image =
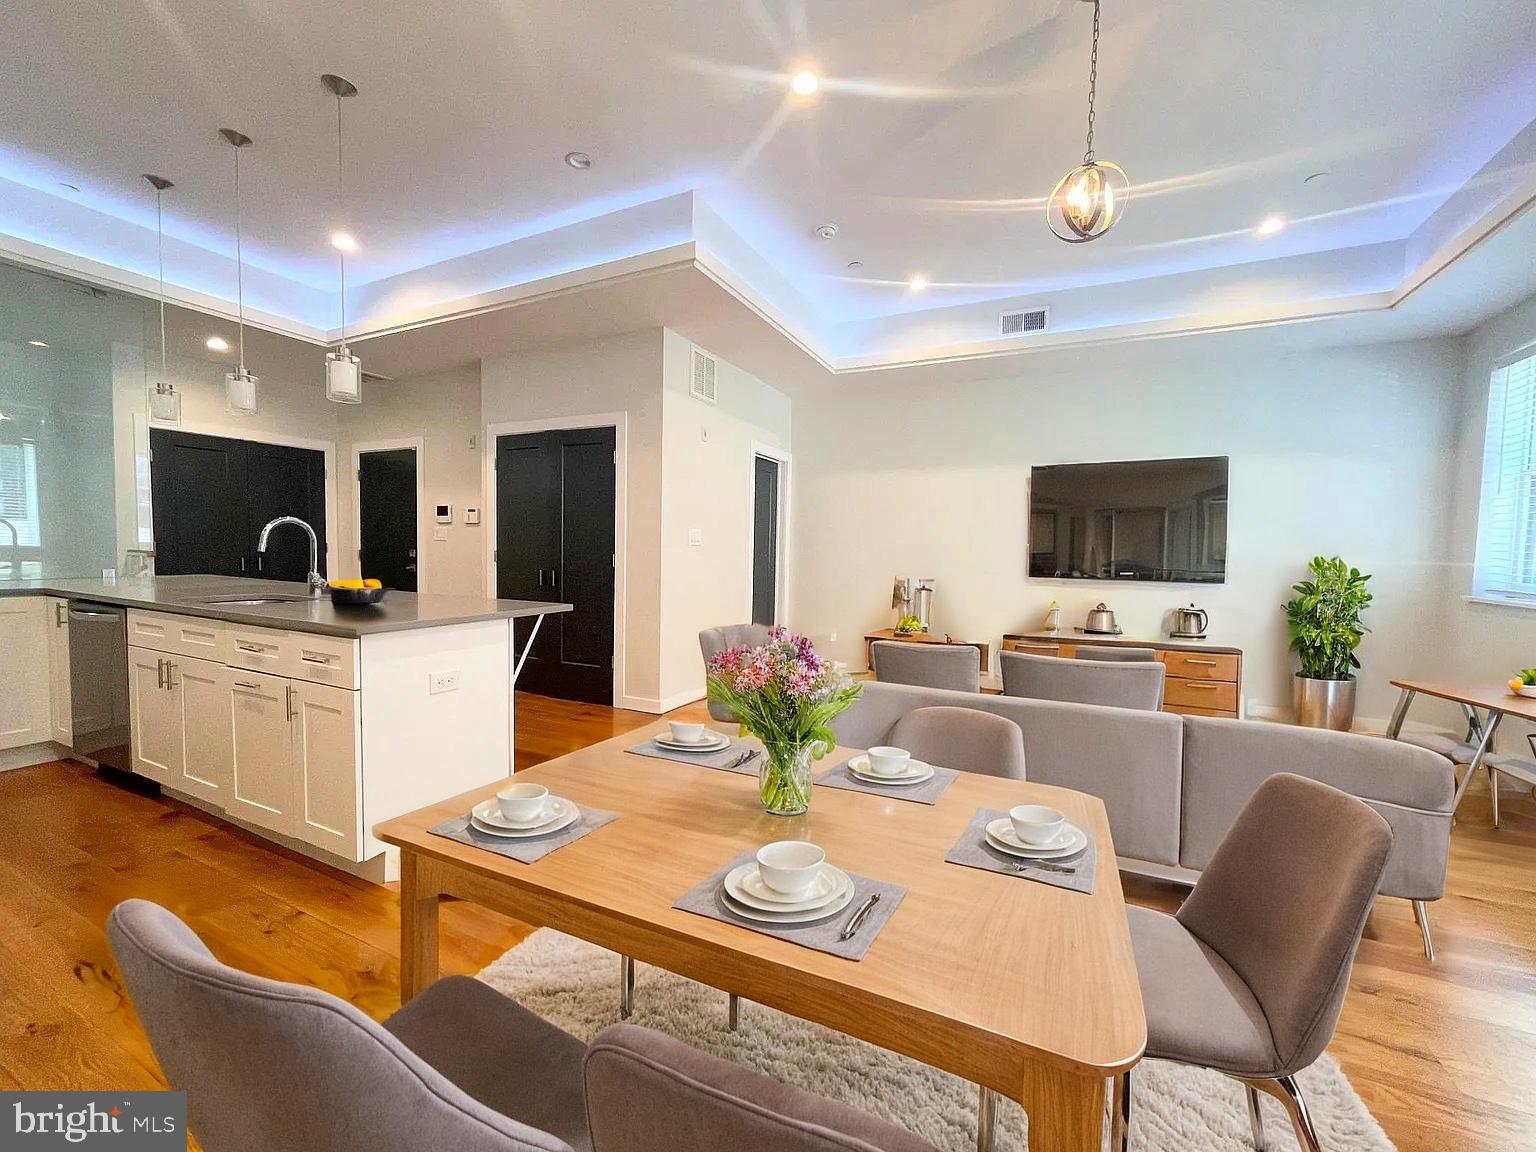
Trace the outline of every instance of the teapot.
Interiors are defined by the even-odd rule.
[[[1200,638],[1204,636],[1208,625],[1208,614],[1191,603],[1188,608],[1174,608],[1172,637]]]

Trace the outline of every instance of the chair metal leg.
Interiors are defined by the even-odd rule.
[[[1131,1069],[1127,1069],[1120,1077],[1120,1094],[1118,1122],[1119,1126],[1119,1137],[1118,1146],[1121,1152],[1129,1152],[1129,1132],[1131,1119],[1133,1082]]]
[[[1494,829],[1500,829],[1499,773],[1491,766],[1487,766],[1491,801],[1492,823]]]
[[[979,1088],[978,1107],[978,1121],[977,1152],[993,1152],[996,1133],[996,1113],[997,1097],[994,1091],[983,1086]]]
[[[728,1030],[732,1032],[738,1031],[740,1020],[740,998],[733,993],[728,996]]]
[[[1298,1086],[1293,1076],[1280,1077],[1274,1082],[1280,1090],[1276,1095],[1285,1106],[1293,1125],[1298,1143],[1303,1152],[1322,1152],[1321,1144]]]
[[[1427,959],[1433,963],[1435,957],[1435,952],[1429,917],[1428,902],[1421,900],[1413,900],[1413,906],[1416,920],[1420,926],[1424,950]]]
[[[634,960],[627,956],[621,956],[621,985],[620,1018],[627,1020],[632,1016],[634,1006],[635,968]]]
[[[1251,1084],[1245,1084],[1245,1092],[1248,1112],[1253,1142],[1256,1152],[1267,1152],[1267,1148],[1260,1105],[1258,1090]]]

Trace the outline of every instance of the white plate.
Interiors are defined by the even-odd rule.
[[[727,894],[736,902],[760,911],[775,912],[798,912],[818,909],[833,903],[852,882],[846,874],[832,865],[825,865],[812,893],[800,899],[789,899],[767,887],[763,882],[755,862],[749,862],[732,870],[723,881]]]
[[[729,891],[723,891],[723,900],[730,910],[743,918],[769,924],[802,924],[823,920],[836,915],[846,909],[853,899],[856,890],[850,879],[844,890],[830,902],[819,908],[797,911],[767,911],[751,907],[732,896]]]
[[[862,782],[884,785],[902,785],[920,783],[933,777],[934,771],[932,767],[924,762],[913,759],[908,761],[909,767],[903,774],[891,776],[876,774],[870,770],[868,756],[862,754],[851,757],[846,766],[850,774]]]
[[[1025,844],[1018,839],[1010,820],[1005,817],[990,822],[985,829],[988,841],[991,845],[1008,854],[1022,858],[1049,859],[1070,856],[1083,850],[1088,845],[1088,837],[1079,827],[1069,823],[1051,844],[1038,847]]]
[[[473,806],[472,815],[480,822],[501,831],[528,831],[542,828],[558,819],[568,816],[575,808],[571,801],[551,795],[547,800],[543,812],[533,819],[518,821],[510,820],[501,813],[499,805],[495,797]]]
[[[470,821],[472,827],[477,831],[490,836],[506,839],[522,839],[533,838],[557,832],[576,822],[580,814],[573,804],[571,809],[566,815],[534,828],[525,830],[512,830],[493,826],[472,815]]]
[[[695,742],[678,741],[665,734],[659,734],[653,737],[654,743],[669,750],[692,752],[712,752],[721,750],[730,745],[730,738],[722,733],[709,732],[706,739]]]

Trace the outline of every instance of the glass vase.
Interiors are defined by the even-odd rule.
[[[766,745],[767,752],[759,770],[760,798],[765,809],[772,814],[789,816],[804,813],[808,809],[812,785],[812,770],[815,746],[813,742],[805,745]]]

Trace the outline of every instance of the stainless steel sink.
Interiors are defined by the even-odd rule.
[[[308,596],[279,596],[262,596],[212,599],[201,600],[199,603],[216,606],[253,606],[269,604],[301,603],[311,601],[316,598]]]

